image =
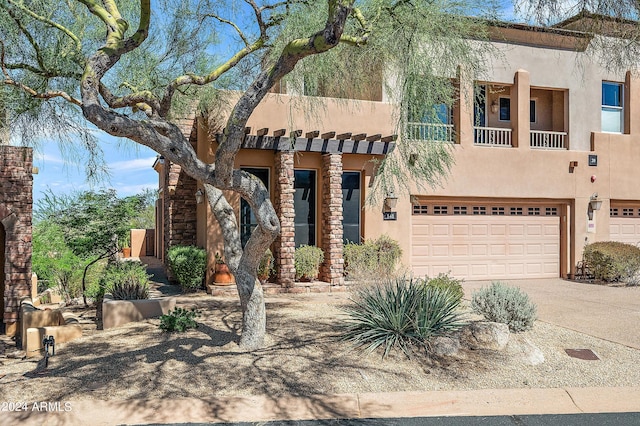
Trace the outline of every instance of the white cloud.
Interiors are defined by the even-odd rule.
[[[153,157],[149,157],[122,161],[110,162],[108,165],[110,170],[114,172],[134,171],[145,170],[149,170],[151,169],[156,158],[154,155]]]

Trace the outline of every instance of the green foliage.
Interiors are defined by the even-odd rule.
[[[188,291],[197,289],[201,287],[203,283],[205,275],[207,262],[207,254],[204,249],[193,246],[173,246],[168,251],[168,257],[169,266],[174,276],[184,291]]]
[[[586,246],[583,253],[583,257],[589,266],[596,280],[600,280],[608,282],[625,282],[630,285],[637,285],[640,281],[640,248],[634,245],[626,244],[618,242],[596,242]]]
[[[462,285],[463,280],[456,279],[451,277],[447,274],[442,273],[437,276],[438,277],[432,278],[425,277],[424,281],[426,286],[436,288],[441,290],[450,292],[458,301],[461,301],[464,295],[464,291]]]
[[[141,263],[137,261],[117,261],[108,264],[104,270],[100,281],[100,285],[106,293],[110,293],[115,300],[132,300],[147,299],[149,296],[149,281],[150,275],[147,274],[145,266]]]
[[[348,317],[342,324],[342,339],[351,343],[356,347],[363,347],[370,352],[383,347],[383,358],[394,348],[398,348],[409,357],[414,346],[426,348],[431,339],[453,332],[466,324],[457,308],[461,302],[452,292],[433,286],[425,286],[421,281],[399,278],[394,280],[387,280],[377,285],[362,287],[352,296],[352,304],[343,309]]]
[[[33,227],[32,240],[32,265],[33,271],[38,277],[39,281],[47,282],[48,287],[56,287],[58,291],[64,298],[68,302],[79,295],[81,287],[80,281],[83,263],[81,258],[74,254],[64,241],[64,235],[60,227],[49,221],[36,223]]]
[[[526,293],[516,287],[510,287],[500,282],[493,282],[490,287],[485,287],[473,293],[471,306],[474,312],[482,315],[489,321],[503,323],[508,325],[510,330],[516,332],[521,332],[532,328],[536,319],[536,305],[531,301]]]
[[[265,253],[261,259],[257,271],[257,278],[267,280],[274,271],[274,258],[272,253],[270,249],[267,249]]]
[[[381,278],[388,278],[394,275],[398,263],[402,255],[402,251],[398,242],[385,235],[383,235],[375,240],[366,241],[362,244],[347,243],[344,247],[345,273],[350,279],[363,281],[378,280]]]
[[[198,325],[194,318],[200,316],[200,312],[194,308],[188,310],[184,308],[176,307],[173,311],[169,311],[168,314],[160,316],[160,324],[159,326],[162,331],[169,332],[183,332],[189,329],[193,329],[198,327]]]
[[[158,197],[158,191],[154,189],[146,189],[135,196],[141,200],[139,209],[129,223],[129,229],[154,229],[156,225],[155,220],[156,211],[155,210],[155,204]]]
[[[319,268],[324,259],[324,254],[321,248],[313,246],[302,245],[304,246],[296,248],[294,256],[294,263],[296,271],[296,279],[316,279],[319,273]]]

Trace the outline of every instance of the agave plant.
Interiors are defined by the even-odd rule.
[[[348,318],[342,324],[342,340],[348,341],[355,347],[364,347],[368,353],[383,347],[383,359],[394,348],[398,348],[409,357],[414,346],[426,348],[430,339],[455,331],[465,324],[457,309],[461,300],[451,292],[435,287],[424,286],[422,282],[411,279],[397,278],[377,285],[364,287],[356,291],[351,305],[343,309]]]

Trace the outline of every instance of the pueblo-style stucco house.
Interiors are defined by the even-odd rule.
[[[33,181],[32,152],[31,148],[3,145],[3,139],[6,143],[6,132],[0,131],[0,178],[0,292],[2,299],[0,306],[0,334],[5,334],[12,336],[16,334],[19,311],[19,300],[26,296],[31,296],[32,288],[31,255],[32,251],[31,241],[32,225],[32,187]]]
[[[273,245],[277,263],[277,286],[289,287],[294,280],[293,253],[296,246],[307,244],[321,247],[326,255],[319,279],[338,289],[343,285],[343,242],[360,241],[386,234],[399,241],[403,251],[403,262],[417,277],[451,271],[454,276],[468,280],[573,277],[586,243],[610,240],[637,243],[640,239],[640,80],[629,70],[608,71],[595,57],[592,46],[597,35],[582,30],[593,20],[584,14],[551,28],[509,24],[493,26],[490,43],[501,53],[483,81],[464,81],[464,71],[450,76],[459,88],[454,107],[442,116],[443,123],[411,123],[399,136],[417,144],[452,143],[455,164],[442,186],[427,192],[415,190],[384,206],[363,205],[373,174],[373,159],[393,154],[395,128],[392,118],[394,107],[382,88],[344,102],[326,96],[312,118],[296,107],[297,96],[271,93],[249,119],[244,147],[238,155],[236,167],[249,170],[266,183],[282,225],[282,234]],[[208,250],[212,267],[214,253],[222,249],[222,239],[206,202],[197,203],[195,195],[201,185],[183,175],[178,166],[158,160],[155,165],[160,175],[158,254],[175,244],[195,244]],[[209,134],[206,119],[185,120],[184,129],[201,158],[211,160],[217,142]],[[255,220],[245,202],[235,197],[233,204],[239,212],[241,235],[247,236]]]

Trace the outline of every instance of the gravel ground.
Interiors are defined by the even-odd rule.
[[[177,305],[185,307],[195,306],[202,310],[198,328],[184,333],[167,334],[159,331],[157,319],[99,332],[87,322],[84,337],[72,342],[56,345],[56,355],[49,360],[49,368],[43,372],[38,358],[24,360],[7,358],[0,343],[0,401],[44,401],[86,399],[111,399],[265,395],[304,395],[367,392],[503,388],[579,387],[596,386],[636,386],[640,381],[640,351],[538,321],[533,330],[515,336],[516,339],[527,339],[542,350],[546,362],[536,366],[529,365],[512,351],[464,351],[461,358],[434,359],[420,354],[410,359],[395,353],[382,360],[379,352],[367,355],[349,349],[336,339],[336,326],[341,320],[340,306],[348,302],[346,295],[334,294],[309,296],[303,295],[269,298],[267,304],[269,334],[266,347],[258,351],[242,352],[237,345],[240,321],[239,304],[235,299],[217,299],[201,294],[179,297]],[[601,358],[597,361],[587,361],[571,358],[563,351],[567,348],[590,348]]]

